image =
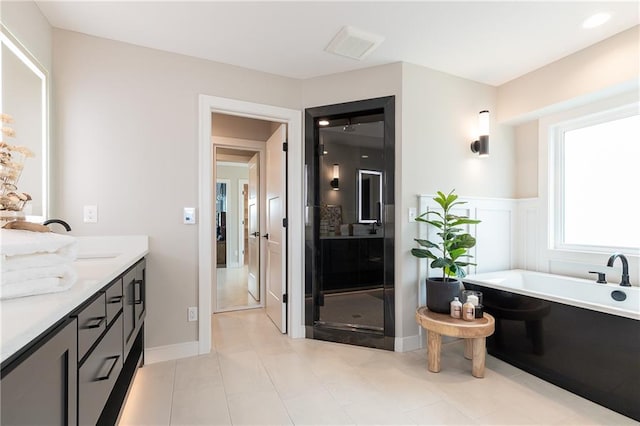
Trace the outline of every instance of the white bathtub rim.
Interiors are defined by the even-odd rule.
[[[601,304],[593,302],[589,302],[565,296],[561,297],[524,288],[516,288],[494,283],[486,280],[506,274],[513,275],[517,274],[521,276],[525,274],[531,274],[559,278],[583,284],[590,285],[595,284],[583,279],[574,277],[551,274],[541,272],[518,269],[514,269],[469,275],[462,280],[471,283],[487,287],[538,298],[571,306],[575,306],[608,314],[624,317],[640,321],[640,311],[635,311],[628,309]],[[608,283],[606,284],[596,284],[599,286],[606,286],[612,291],[616,290],[625,291],[640,291],[637,287],[622,287],[616,284]]]

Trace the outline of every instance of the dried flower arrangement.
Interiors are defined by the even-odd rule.
[[[0,143],[0,211],[6,211],[21,212],[31,197],[28,193],[18,192],[17,187],[17,183],[24,167],[24,163],[26,159],[34,156],[33,152],[26,147],[10,145],[3,140]],[[1,129],[3,137],[15,137],[15,130],[5,125],[13,122],[13,118],[9,114],[0,113],[0,120],[3,124]]]

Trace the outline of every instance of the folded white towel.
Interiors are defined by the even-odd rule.
[[[19,255],[11,256],[1,255],[1,269],[2,273],[29,268],[37,268],[51,266],[73,262],[77,256],[77,245],[68,246],[60,250],[60,253],[41,253],[25,255]]]
[[[4,287],[6,285],[32,280],[46,278],[61,278],[71,266],[70,264],[61,264],[57,265],[34,268],[22,269],[2,273],[0,281],[0,286]]]
[[[0,254],[8,256],[33,254],[40,253],[77,254],[77,240],[75,237],[48,232],[35,232],[22,230],[4,229],[0,229]]]
[[[67,290],[77,281],[77,273],[71,265],[63,265],[64,271],[60,277],[55,277],[39,278],[15,282],[0,286],[0,299],[8,299],[49,293],[59,292]]]

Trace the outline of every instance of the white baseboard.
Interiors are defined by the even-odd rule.
[[[414,336],[400,337],[395,337],[395,352],[407,352],[415,350],[420,349],[425,346],[422,344],[423,338],[421,335],[412,335]]]
[[[145,349],[145,364],[150,364],[194,356],[199,355],[199,346],[198,341],[193,341],[191,342],[187,342],[163,346],[154,347]]]

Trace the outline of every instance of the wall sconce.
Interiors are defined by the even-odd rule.
[[[478,153],[480,157],[485,157],[489,155],[489,134],[490,116],[488,110],[484,110],[479,113],[479,139],[471,143],[470,147],[473,153]]]
[[[333,178],[330,183],[333,190],[339,190],[339,165],[334,163],[333,168]]]

